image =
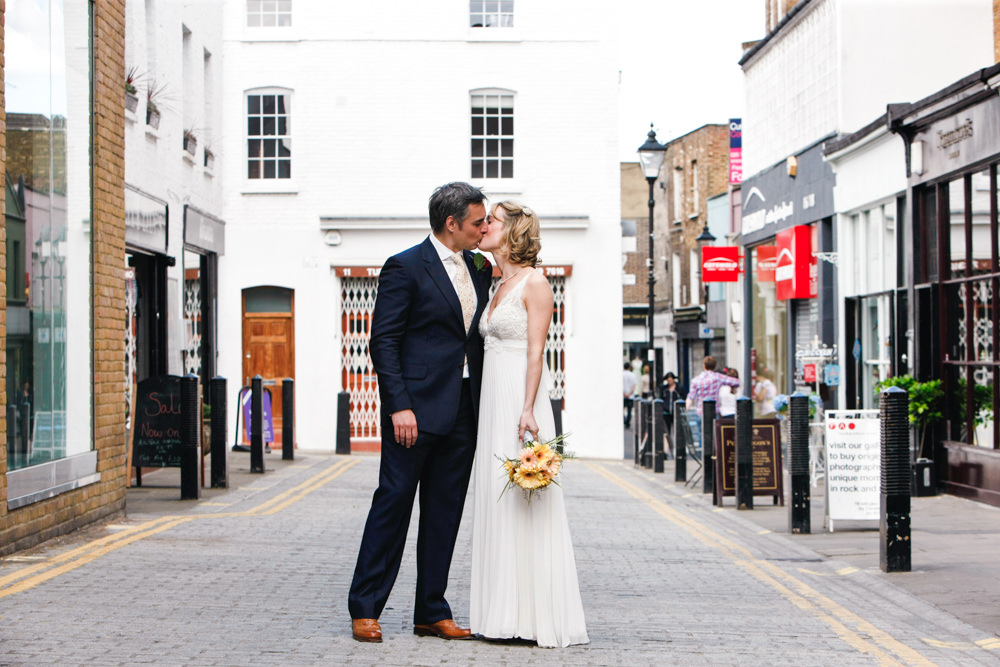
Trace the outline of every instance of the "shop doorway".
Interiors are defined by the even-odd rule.
[[[261,376],[264,388],[270,390],[271,410],[275,442],[282,443],[282,381],[286,378],[295,379],[294,315],[294,291],[286,288],[270,286],[243,289],[242,300],[242,312],[243,386],[249,386],[252,378],[257,375]]]

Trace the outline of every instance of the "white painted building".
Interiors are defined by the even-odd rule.
[[[916,99],[947,85],[964,74],[993,62],[992,0],[937,0],[911,3],[880,0],[804,0],[793,8],[770,36],[744,60],[746,110],[743,125],[743,175],[750,176],[802,150],[832,132],[854,132],[885,112],[887,103]]]
[[[219,371],[230,380],[230,411],[235,390],[257,372],[271,381],[293,376],[296,390],[296,441],[302,449],[331,450],[335,447],[338,392],[350,391],[352,446],[359,450],[378,437],[377,391],[367,354],[367,324],[374,297],[377,272],[387,257],[423,240],[429,232],[425,203],[435,186],[462,179],[483,187],[493,201],[511,197],[531,206],[541,215],[544,265],[549,268],[558,310],[550,335],[550,365],[564,401],[563,426],[579,456],[621,457],[622,433],[620,388],[621,326],[619,179],[615,132],[617,83],[607,5],[589,0],[567,12],[560,6],[508,1],[492,3],[452,1],[349,3],[225,0],[221,156],[224,160],[226,252],[219,283]]]
[[[897,164],[887,167],[897,143],[876,133],[854,148],[866,154],[856,165],[844,164],[844,184],[834,162],[824,159],[823,144],[843,135],[856,132],[886,112],[886,105],[920,98],[993,61],[993,3],[988,0],[939,0],[915,3],[856,0],[803,0],[794,5],[766,37],[746,52],[740,62],[745,74],[746,110],[743,120],[743,166],[741,239],[750,271],[776,257],[784,259],[777,272],[756,272],[744,293],[746,354],[744,369],[769,369],[782,393],[802,387],[827,393],[835,408],[851,390],[835,383],[871,382],[876,375],[885,376],[887,366],[878,342],[889,335],[885,308],[874,295],[886,288],[886,266],[880,276],[857,264],[872,261],[872,253],[891,248],[897,194],[904,189]],[[873,310],[854,322],[878,322],[871,341],[858,352],[869,377],[837,377],[836,371],[854,363],[855,337],[847,333],[848,320],[869,304],[855,301],[845,306],[844,297],[852,299],[873,296]]]
[[[126,5],[126,76],[134,88],[133,100],[126,99],[125,146],[127,293],[130,326],[126,336],[128,355],[127,390],[131,401],[134,384],[150,376],[196,374],[205,380],[215,375],[214,274],[225,248],[221,170],[226,162],[215,156],[222,135],[222,0],[127,0]]]
[[[834,188],[838,257],[838,298],[837,307],[838,340],[843,341],[845,352],[842,367],[853,364],[858,377],[854,382],[841,382],[837,388],[840,405],[852,404],[865,409],[878,408],[877,383],[889,377],[894,345],[907,346],[905,341],[898,341],[897,314],[894,310],[894,291],[905,284],[905,277],[899,275],[899,242],[906,195],[906,174],[903,141],[897,136],[890,133],[884,115],[878,121],[827,146],[826,159],[833,167],[837,179]],[[855,394],[848,403],[847,391]]]

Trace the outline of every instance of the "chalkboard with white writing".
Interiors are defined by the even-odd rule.
[[[133,465],[139,467],[181,467],[181,436],[182,426],[180,376],[165,375],[148,378],[138,383],[136,400],[135,421],[133,432]]]

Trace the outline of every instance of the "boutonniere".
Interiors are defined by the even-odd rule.
[[[473,261],[475,266],[478,271],[481,271],[490,266],[489,262],[482,253],[476,252],[473,256]]]

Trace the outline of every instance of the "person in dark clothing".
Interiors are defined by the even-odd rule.
[[[667,372],[664,378],[664,383],[661,387],[660,395],[663,400],[663,407],[667,436],[670,442],[671,448],[673,447],[673,436],[674,406],[676,401],[686,399],[685,394],[677,383],[677,376],[672,372]]]

